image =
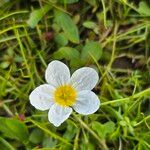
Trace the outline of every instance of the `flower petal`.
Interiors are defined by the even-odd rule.
[[[70,72],[68,67],[63,63],[59,61],[55,60],[56,61],[52,61],[51,64],[50,62],[46,70],[45,77],[47,82],[55,87],[68,83],[70,79]]]
[[[92,68],[88,67],[83,67],[83,68],[76,70],[73,74],[71,78],[70,84],[77,90],[79,91],[84,90],[92,90],[95,86],[97,83],[99,79],[98,73]]]
[[[94,92],[87,90],[85,90],[80,92],[79,91],[78,96],[76,102],[73,107],[75,111],[79,113],[80,114],[87,115],[91,114],[95,112],[99,109],[100,105],[100,101],[96,94]]]
[[[32,105],[37,109],[42,110],[46,110],[50,108],[54,103],[53,98],[53,93],[55,89],[54,87],[47,84],[42,84],[44,85],[41,85],[33,90],[30,95],[29,97],[31,105]]]
[[[61,125],[70,115],[72,112],[72,108],[68,107],[64,107],[57,104],[54,104],[50,109],[48,114],[48,118],[49,120],[53,125],[57,127]]]

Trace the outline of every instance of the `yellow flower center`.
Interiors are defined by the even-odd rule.
[[[59,104],[63,106],[72,106],[74,103],[76,99],[77,94],[75,90],[72,86],[68,85],[63,85],[59,87],[55,90],[54,96],[55,100],[58,104]]]

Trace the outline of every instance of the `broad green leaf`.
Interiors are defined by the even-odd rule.
[[[148,6],[146,2],[142,1],[143,2],[140,2],[138,10],[141,15],[150,16],[150,7]]]
[[[95,22],[91,21],[85,21],[83,24],[84,27],[91,29],[97,34],[99,34],[99,27]]]
[[[81,53],[81,57],[82,61],[86,63],[87,62],[93,62],[94,60],[94,59],[98,61],[101,57],[102,53],[102,48],[100,44],[100,43],[92,41],[91,41],[87,43],[86,44],[83,48]]]
[[[52,58],[55,59],[61,60],[62,59],[70,60],[70,67],[75,69],[79,67],[81,64],[82,63],[78,60],[80,59],[79,55],[80,55],[79,51],[73,48],[69,47],[61,47],[58,51],[54,52]]]
[[[122,126],[126,126],[126,124],[127,126],[126,121],[122,120],[118,123]]]
[[[0,68],[6,69],[10,64],[10,62],[8,61],[2,61],[4,62],[0,63]]]
[[[68,40],[64,34],[62,33],[59,34],[55,36],[55,41],[57,44],[57,46],[61,47],[62,46],[66,46],[68,44]]]
[[[70,140],[68,141],[72,141],[72,140],[75,136],[77,132],[77,128],[72,124],[68,124],[67,129],[63,136],[64,138]]]
[[[114,122],[110,121],[104,124],[105,127],[105,130],[107,130],[106,134],[107,133],[111,133],[115,130],[115,126]]]
[[[76,3],[80,0],[58,0],[58,2],[66,4],[71,4]]]
[[[37,128],[35,128],[31,133],[29,139],[32,143],[37,144],[41,142],[42,142],[44,136],[43,131]]]
[[[50,137],[46,137],[43,139],[42,146],[45,148],[54,148],[56,146],[57,142],[58,141]]]
[[[106,138],[107,134],[108,134],[112,133],[115,129],[115,125],[114,122],[110,121],[106,123],[102,124],[98,122],[97,123],[96,121],[92,123],[92,127],[94,131],[95,130],[102,139]]]
[[[30,14],[29,20],[27,21],[28,25],[32,28],[34,28],[42,18],[52,7],[50,5],[46,5],[41,8],[36,10],[32,10],[34,11]]]
[[[96,0],[85,0],[86,2],[93,6],[96,6],[97,5]]]
[[[14,139],[20,140],[20,141],[24,142],[28,141],[28,138],[29,136],[27,128],[24,123],[16,119],[10,118],[6,118],[0,117],[0,131],[4,133],[3,134],[7,137]]]
[[[79,58],[79,53],[76,49],[69,47],[63,47],[61,48],[57,51],[53,53],[53,59],[60,59],[58,60],[63,59],[65,58],[67,60],[75,59]]]
[[[85,21],[83,24],[84,27],[91,29],[93,29],[97,26],[95,22],[89,21]]]
[[[63,30],[65,34],[68,39],[69,40],[74,43],[79,43],[79,35],[77,26],[75,24],[68,14],[65,13],[60,11],[56,11],[55,15],[57,23],[58,23]]]

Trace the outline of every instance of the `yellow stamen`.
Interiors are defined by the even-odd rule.
[[[55,101],[59,104],[63,106],[72,106],[74,103],[76,99],[76,97],[77,95],[75,90],[72,86],[68,85],[64,85],[59,87],[55,90],[54,97]]]

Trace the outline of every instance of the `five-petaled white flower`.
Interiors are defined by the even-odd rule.
[[[93,69],[89,67],[84,67],[77,70],[73,73],[72,77],[70,77],[70,72],[68,67],[63,63],[59,61],[55,60],[55,61],[50,62],[46,70],[45,77],[48,84],[45,84],[41,85],[33,90],[29,96],[30,102],[35,108],[43,111],[49,109],[48,116],[49,121],[57,127],[61,125],[70,115],[72,112],[72,108],[77,112],[80,114],[87,115],[91,114],[95,112],[99,109],[100,103],[100,101],[96,94],[91,91],[97,83],[99,79],[98,73]]]

